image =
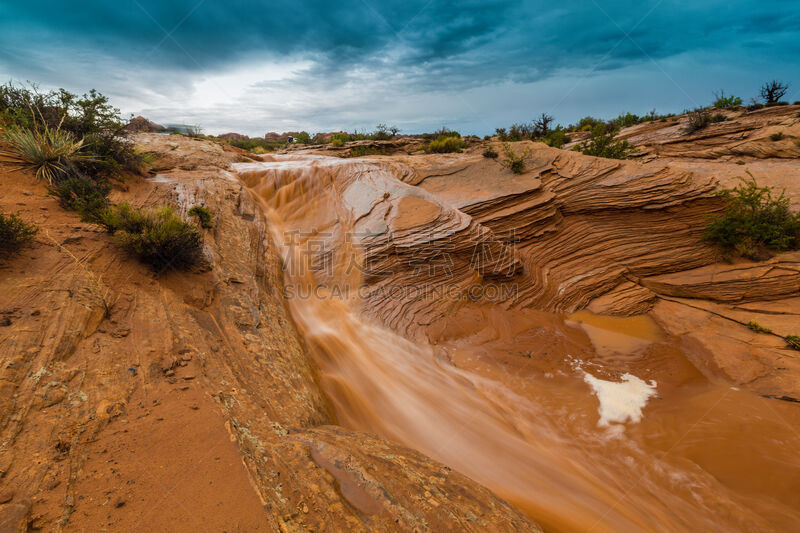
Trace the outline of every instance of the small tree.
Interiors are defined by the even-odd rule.
[[[766,83],[761,87],[760,94],[761,98],[768,104],[773,104],[778,103],[788,90],[789,85],[777,80],[773,80]]]
[[[534,120],[534,135],[537,137],[542,137],[547,135],[550,131],[550,125],[554,120],[554,118],[546,113],[542,113],[540,117]]]
[[[389,131],[389,127],[385,124],[382,123],[377,125],[372,137],[373,140],[388,140],[392,138],[392,133],[391,135]]]

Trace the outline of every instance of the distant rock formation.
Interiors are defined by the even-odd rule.
[[[250,137],[246,135],[232,132],[221,134],[216,137],[223,139],[241,141],[245,141],[250,139]]]
[[[131,119],[125,127],[125,130],[133,132],[162,132],[167,129],[163,126],[151,121],[140,115]]]
[[[349,135],[343,131],[335,131],[337,132],[318,133],[314,136],[315,140],[326,143],[330,142],[335,135],[345,135],[343,136]]]
[[[264,138],[268,141],[285,141],[291,138],[295,138],[306,132],[291,131],[289,132],[278,133],[276,132],[269,132],[265,134]]]

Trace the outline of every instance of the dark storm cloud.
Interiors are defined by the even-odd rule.
[[[461,83],[481,84],[502,79],[529,80],[549,75],[561,67],[594,67],[600,59],[612,66],[652,58],[657,59],[699,48],[716,48],[738,43],[753,45],[764,39],[768,42],[780,34],[800,32],[800,15],[796,1],[668,2],[556,2],[482,1],[441,2],[433,1],[287,1],[259,2],[207,0],[152,1],[142,0],[64,2],[64,0],[4,3],[0,9],[0,44],[6,52],[4,60],[12,65],[32,59],[36,51],[68,67],[71,50],[99,50],[128,65],[146,61],[149,67],[189,70],[213,69],[259,55],[274,56],[308,54],[319,60],[320,72],[339,71],[365,64],[374,68],[415,69],[414,80],[431,86],[446,85],[451,78]],[[385,64],[381,56],[398,49],[393,63]]]
[[[191,90],[195,78],[259,61],[307,60],[311,66],[290,80],[253,82],[252,87],[357,85],[372,75],[374,83],[409,92],[456,91],[506,83],[523,84],[555,79],[566,73],[600,74],[681,57],[714,57],[716,61],[733,66],[754,62],[797,66],[800,44],[800,8],[796,0],[752,0],[708,1],[664,0],[576,1],[464,0],[459,2],[418,0],[291,1],[151,0],[17,1],[0,0],[0,76],[76,86],[83,81],[116,94],[147,100],[148,94],[169,95]]]

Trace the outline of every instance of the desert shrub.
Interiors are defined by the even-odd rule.
[[[756,322],[751,320],[747,325],[749,329],[757,333],[771,334],[772,330],[768,328],[762,326]]]
[[[199,220],[202,227],[207,229],[213,227],[213,218],[210,211],[205,207],[197,205],[199,206],[193,206],[188,212],[188,216],[196,216]]]
[[[440,136],[440,137],[432,141],[428,144],[427,151],[433,153],[446,153],[461,152],[465,144],[463,140],[458,137],[448,136]]]
[[[423,140],[428,141],[437,140],[444,137],[452,137],[456,138],[461,139],[461,134],[457,131],[451,130],[448,128],[443,126],[443,127],[436,131],[432,133],[424,133],[420,136]]]
[[[504,128],[497,128],[496,133],[502,142],[512,142],[524,140],[539,140],[556,130],[550,127],[554,120],[554,118],[546,113],[542,113],[541,115],[530,122],[526,123],[514,123],[508,129]],[[559,126],[558,129],[564,129]]]
[[[578,145],[573,149],[587,155],[616,159],[626,159],[637,150],[626,140],[615,140],[616,131],[612,130],[608,131],[604,124],[599,124],[594,127],[591,136],[589,140]]]
[[[787,344],[787,346],[795,350],[800,350],[800,336],[796,335],[787,335],[784,339]]]
[[[697,108],[694,110],[689,112],[687,124],[685,129],[685,133],[690,134],[698,131],[708,126],[712,121],[711,113],[706,108]]]
[[[535,127],[533,124],[523,123],[515,123],[510,126],[505,140],[513,142],[531,138],[534,136]]]
[[[96,182],[84,176],[73,176],[51,185],[48,189],[50,194],[57,199],[62,208],[79,212],[82,221],[97,224],[102,224],[104,214],[109,205],[108,196],[111,188],[106,184]]]
[[[371,140],[389,140],[395,137],[400,130],[395,126],[389,127],[385,124],[379,124],[376,129],[371,135]]]
[[[344,142],[341,137],[333,137],[330,144],[334,147],[339,147],[343,146]]]
[[[627,113],[622,113],[616,118],[612,120],[613,125],[618,128],[622,128],[627,127],[638,124],[643,120],[637,115],[629,112],[625,112]]]
[[[79,162],[93,159],[83,151],[83,140],[77,140],[70,132],[57,128],[51,128],[45,125],[41,128],[28,128],[17,126],[8,127],[2,134],[2,139],[8,147],[0,150],[0,156],[16,168],[29,170],[35,174],[37,180],[45,180],[51,185],[73,173],[76,169]]]
[[[760,90],[760,96],[767,105],[779,103],[788,90],[789,89],[789,85],[777,80],[773,80],[765,83]]]
[[[577,124],[570,125],[567,129],[571,131],[593,131],[594,128],[599,125],[605,125],[605,121],[596,118],[591,116],[587,116],[580,119]]]
[[[490,146],[488,146],[484,151],[482,155],[486,158],[495,159],[497,158],[499,154]]]
[[[567,135],[565,130],[560,125],[555,129],[550,131],[547,135],[543,136],[540,140],[546,144],[552,147],[558,148],[562,148],[565,144],[570,142],[571,138]]]
[[[718,123],[726,121],[728,119],[724,114],[720,113],[715,113],[711,114],[710,119],[709,118],[710,123]]]
[[[136,209],[126,202],[107,209],[103,220],[104,224],[114,236],[115,241],[122,247],[134,254],[143,262],[158,270],[162,270],[168,267],[185,268],[197,264],[202,257],[202,238],[196,227],[175,215],[171,207],[150,210]]]
[[[770,135],[770,139],[775,142],[782,140],[784,138],[784,134],[781,132],[777,132]]]
[[[20,215],[11,213],[5,216],[0,210],[0,259],[5,258],[17,251],[24,245],[31,241],[38,231],[38,229],[35,225],[27,223],[18,216]]]
[[[252,138],[250,139],[241,140],[231,139],[214,139],[218,141],[224,142],[232,146],[258,154],[270,152],[280,148],[286,145],[286,140],[281,140],[269,141],[263,138]]]
[[[755,111],[761,109],[765,107],[765,105],[759,102],[755,98],[751,98],[750,102],[746,107],[747,111]]]
[[[797,248],[800,231],[800,213],[793,213],[790,208],[790,201],[783,192],[777,198],[773,196],[771,187],[759,187],[752,174],[748,172],[750,179],[739,178],[741,183],[734,188],[719,192],[726,202],[725,210],[721,215],[712,217],[705,233],[705,239],[718,246],[727,254],[732,252],[742,256],[757,260],[768,256],[768,250],[779,252]]]
[[[378,148],[373,146],[363,145],[354,146],[350,149],[349,153],[349,157],[361,157],[371,155],[385,155],[385,152]]]
[[[723,89],[718,93],[714,93],[715,99],[713,103],[713,107],[722,109],[733,108],[738,107],[742,105],[742,99],[739,97],[731,95],[726,97]]]
[[[311,138],[309,133],[304,131],[303,131],[299,133],[294,137],[294,142],[302,144],[310,144],[311,142]]]
[[[0,87],[0,121],[4,126],[41,131],[64,131],[76,140],[83,140],[83,151],[89,156],[75,161],[75,165],[83,173],[108,177],[117,176],[124,170],[137,172],[143,167],[141,158],[128,138],[120,112],[110,104],[108,98],[94,90],[80,97],[63,89],[41,93],[35,85],[29,88],[8,83]]]
[[[531,149],[526,149],[522,154],[516,154],[510,144],[506,142],[503,146],[504,159],[502,161],[503,166],[507,167],[515,174],[523,174],[526,169],[526,159]]]

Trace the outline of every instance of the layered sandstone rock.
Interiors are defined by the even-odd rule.
[[[514,305],[553,310],[571,311],[585,306],[594,298],[610,291],[627,280],[709,264],[715,260],[714,251],[702,242],[702,234],[706,215],[720,207],[715,196],[716,182],[712,176],[701,177],[661,164],[647,164],[588,157],[572,152],[550,148],[541,143],[518,143],[517,152],[528,151],[525,174],[515,175],[495,161],[475,156],[471,158],[419,158],[402,160],[412,169],[398,171],[398,177],[428,191],[487,226],[502,240],[515,244],[525,265],[524,274],[514,280],[521,289]]]
[[[203,527],[274,531],[470,530],[533,531],[539,529],[518,511],[472,481],[419,454],[398,445],[330,425],[335,423],[316,381],[316,372],[284,306],[281,267],[256,199],[226,170],[238,157],[214,145],[180,137],[143,136],[139,143],[159,157],[156,166],[164,171],[154,179],[129,182],[130,190],[114,196],[142,206],[173,205],[183,214],[193,205],[206,205],[214,215],[214,228],[204,232],[208,265],[195,272],[153,272],[124,256],[106,234],[63,211],[28,175],[3,176],[3,201],[16,204],[44,230],[37,244],[4,266],[2,279],[4,327],[0,327],[2,464],[2,488],[12,494],[0,507],[0,516],[14,527],[61,528],[194,531]],[[106,317],[103,298],[111,309]]]
[[[155,155],[154,179],[129,181],[129,190],[114,197],[141,206],[174,205],[183,215],[195,204],[210,208],[215,227],[204,231],[206,266],[190,273],[152,272],[123,255],[106,234],[61,210],[28,175],[3,175],[2,207],[17,209],[44,229],[36,245],[2,267],[0,322],[0,524],[12,528],[142,528],[194,531],[201,527],[231,527],[218,517],[237,516],[240,529],[272,531],[399,530],[536,531],[538,526],[477,483],[420,454],[383,439],[339,427],[318,384],[319,375],[285,307],[283,277],[289,256],[280,257],[264,212],[272,202],[290,202],[296,213],[285,228],[315,246],[311,263],[316,280],[337,279],[351,256],[358,261],[353,283],[364,290],[363,312],[410,336],[472,304],[500,303],[517,313],[582,309],[621,316],[650,312],[706,375],[776,398],[800,399],[800,369],[782,337],[797,333],[799,256],[787,253],[761,264],[716,265],[717,253],[701,239],[707,216],[721,206],[714,192],[744,167],[709,161],[711,157],[781,158],[784,179],[793,175],[784,158],[795,157],[796,108],[784,107],[737,115],[694,136],[683,135],[680,124],[648,123],[623,132],[654,162],[613,161],[550,148],[540,143],[515,143],[515,151],[528,150],[525,174],[517,175],[474,150],[464,154],[416,155],[422,144],[406,139],[345,146],[336,156],[381,150],[399,155],[364,159],[321,157],[305,151],[287,156],[254,158],[232,148],[180,136],[138,135],[139,148]],[[756,333],[745,326],[754,320],[775,333]],[[776,162],[760,159],[757,166],[768,177]],[[778,129],[787,135],[786,142],[768,139]]]
[[[688,116],[684,116],[664,122],[648,122],[625,129],[619,134],[640,149],[639,155],[647,158],[658,157],[715,159],[724,158],[800,158],[800,145],[796,142],[800,136],[800,104],[762,108],[754,111],[738,110],[710,110],[710,113],[723,115],[727,120],[711,124],[695,133],[687,133]],[[774,140],[771,135],[782,134],[782,138]]]
[[[734,265],[717,264],[692,270],[644,278],[642,284],[656,293],[671,296],[709,300],[720,302],[730,302],[761,301],[785,298],[800,293],[800,252],[793,252],[780,255],[767,261],[758,263],[746,262]]]
[[[380,164],[361,160],[315,159],[301,158],[296,160],[236,165],[238,176],[267,202],[296,202],[295,219],[285,220],[288,231],[302,234],[301,246],[319,250],[315,263],[348,269],[353,274],[350,289],[361,288],[366,309],[385,324],[395,329],[412,333],[417,329],[456,309],[484,279],[510,278],[522,268],[516,252],[488,229],[463,212],[444,203],[434,195],[398,180]],[[342,278],[339,273],[320,268],[317,273],[319,284]]]

